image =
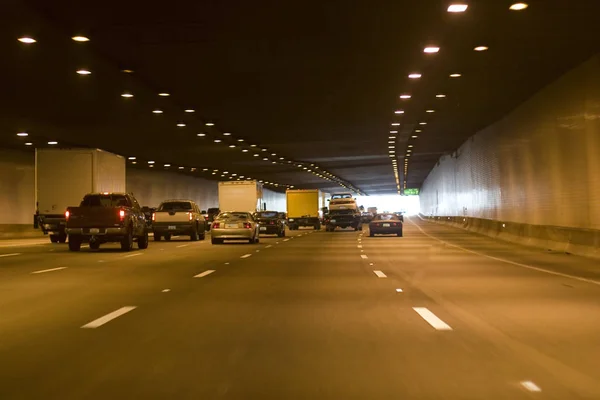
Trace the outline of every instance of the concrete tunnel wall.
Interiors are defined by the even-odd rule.
[[[526,238],[533,244],[568,250],[573,246],[595,247],[594,254],[600,254],[600,137],[600,56],[596,56],[563,76],[539,92],[504,118],[469,138],[454,154],[443,156],[424,182],[420,197],[422,214],[485,233],[516,240]]]
[[[15,236],[42,236],[41,231],[37,231],[32,228],[35,203],[34,188],[35,184],[34,153],[0,149],[0,237]],[[165,199],[182,198],[195,200],[202,209],[218,206],[218,197],[217,182],[183,175],[166,171],[148,171],[136,169],[127,169],[126,184],[127,191],[133,192],[141,205],[156,206]],[[285,194],[265,189],[263,195],[269,209],[285,211]]]

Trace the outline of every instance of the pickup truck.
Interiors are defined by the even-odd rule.
[[[66,232],[68,236],[69,251],[79,251],[83,242],[89,243],[90,249],[97,250],[102,243],[113,242],[119,242],[123,251],[131,251],[135,240],[138,244],[138,248],[145,250],[148,246],[148,230],[145,216],[138,202],[131,194],[121,193],[90,193],[84,197],[79,207],[68,207],[65,213],[66,223]]]
[[[171,239],[172,235],[189,235],[191,241],[204,240],[206,233],[206,224],[205,219],[199,208],[193,200],[168,200],[161,203],[152,216],[152,227],[155,241],[159,241],[163,238],[167,241]]]
[[[361,217],[360,213],[355,210],[342,210],[331,210],[325,219],[326,231],[332,232],[338,227],[342,228],[342,229],[350,227],[354,228],[355,231],[362,230],[362,226]]]

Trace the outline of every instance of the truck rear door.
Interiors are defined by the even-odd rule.
[[[187,222],[193,219],[193,215],[194,209],[193,205],[189,202],[166,202],[162,203],[155,213],[154,222],[163,223],[170,223],[168,222],[178,223]]]

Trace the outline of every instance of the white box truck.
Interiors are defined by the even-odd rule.
[[[78,206],[84,196],[89,193],[108,192],[125,192],[126,178],[126,162],[124,157],[97,149],[36,149],[35,160],[35,198],[36,212],[34,218],[34,228],[40,228],[44,234],[49,234],[51,242],[65,242],[67,237],[65,230],[66,221],[64,213],[68,206]]]
[[[230,211],[244,211],[253,213],[262,209],[263,191],[263,185],[257,181],[251,180],[245,181],[233,181],[219,182],[218,189],[219,207],[221,212]]]

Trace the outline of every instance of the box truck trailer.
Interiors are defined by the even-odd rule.
[[[45,235],[49,235],[52,243],[65,242],[67,237],[65,230],[66,225],[65,212],[68,206],[78,206],[85,195],[89,193],[116,192],[125,192],[126,178],[126,162],[124,157],[97,149],[36,149],[35,158],[35,203],[34,228],[40,228]]]
[[[321,230],[321,225],[322,211],[325,205],[325,196],[318,189],[306,190],[291,189],[286,191],[287,214],[289,229],[296,230],[300,227],[310,226],[317,230]]]
[[[263,195],[263,184],[253,180],[245,181],[231,181],[219,182],[218,188],[219,208],[221,212],[230,211],[243,211],[253,213],[262,209]]]

